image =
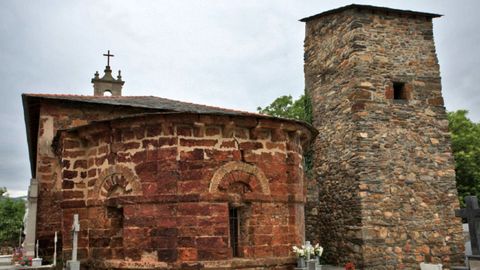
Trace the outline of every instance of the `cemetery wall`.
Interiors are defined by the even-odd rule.
[[[168,114],[146,115],[96,123],[60,132],[54,142],[56,153],[60,159],[62,180],[63,256],[68,259],[71,248],[70,228],[73,214],[78,213],[80,218],[79,258],[95,268],[112,268],[213,269],[235,269],[247,267],[266,269],[289,269],[294,263],[290,247],[304,242],[304,214],[305,190],[303,181],[302,148],[310,139],[311,133],[305,126],[276,119],[257,119],[253,117],[234,117],[191,114]],[[237,209],[239,222],[238,255],[231,248],[231,209]]]
[[[305,44],[305,72],[306,90],[312,101],[314,126],[320,131],[315,143],[315,180],[319,190],[310,196],[306,211],[307,238],[319,240],[325,247],[327,259],[339,265],[351,260],[358,266],[370,269],[389,269],[418,268],[419,262],[430,261],[443,264],[447,267],[453,263],[462,263],[463,245],[461,221],[454,216],[454,209],[459,207],[455,182],[454,162],[450,146],[450,135],[441,90],[440,72],[434,46],[431,17],[415,14],[370,10],[364,7],[348,9],[307,20]],[[400,84],[401,96],[395,93]]]

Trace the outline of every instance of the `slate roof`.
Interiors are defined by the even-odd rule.
[[[151,109],[163,111],[189,112],[194,113],[213,113],[235,115],[259,115],[259,114],[243,111],[229,109],[180,101],[163,98],[152,96],[122,96],[118,97],[106,96],[95,96],[73,95],[43,94],[23,94],[23,99],[38,99],[75,102],[109,105]]]
[[[332,14],[339,13],[350,9],[367,10],[376,11],[382,13],[388,13],[401,14],[408,15],[421,16],[429,18],[435,18],[443,16],[439,14],[413,11],[409,10],[394,9],[390,8],[367,5],[352,4],[327,11],[311,16],[300,19],[301,22],[307,22],[314,19],[326,16]]]
[[[37,138],[39,124],[40,108],[41,103],[46,101],[55,102],[69,103],[73,105],[86,104],[97,104],[100,106],[113,106],[139,108],[145,108],[145,115],[159,112],[209,114],[216,115],[237,116],[278,119],[288,122],[293,122],[303,125],[312,132],[313,137],[318,133],[312,126],[302,121],[290,119],[269,116],[267,115],[249,112],[222,108],[179,101],[152,96],[123,96],[117,97],[70,95],[48,94],[22,94],[23,105],[31,167],[33,177],[35,177]]]

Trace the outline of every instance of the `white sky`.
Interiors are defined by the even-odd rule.
[[[304,90],[303,67],[303,51],[304,25],[298,19],[352,3],[351,1],[315,0],[310,1],[294,0],[168,1],[43,1],[1,0],[0,5],[0,118],[0,186],[6,186],[12,196],[25,195],[30,176],[21,97],[21,93],[58,93],[91,95],[93,91],[90,80],[96,70],[102,72],[106,61],[102,56],[109,48],[115,56],[111,61],[112,70],[121,69],[125,82],[123,95],[150,95],[255,112],[256,106],[266,106],[278,96],[288,94],[298,97]],[[400,0],[396,1],[357,1],[357,3],[444,14],[444,18],[434,19],[434,35],[441,68],[444,98],[448,110],[468,109],[473,120],[480,121],[480,106],[479,85],[474,79],[480,75],[480,58],[478,48],[480,37],[479,1]]]

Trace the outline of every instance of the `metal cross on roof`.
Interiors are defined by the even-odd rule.
[[[109,66],[110,57],[114,57],[114,55],[112,54],[110,54],[110,50],[108,50],[107,54],[103,54],[103,56],[107,56],[107,66]]]

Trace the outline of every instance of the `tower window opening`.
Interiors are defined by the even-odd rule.
[[[399,82],[395,82],[393,83],[394,95],[394,100],[406,100],[408,99],[407,94],[405,88],[405,83]]]
[[[232,256],[235,257],[239,257],[239,213],[238,208],[230,207],[229,210],[229,220],[230,240],[230,246],[232,250]]]
[[[104,91],[104,96],[112,96],[112,94],[111,90],[108,89]]]

